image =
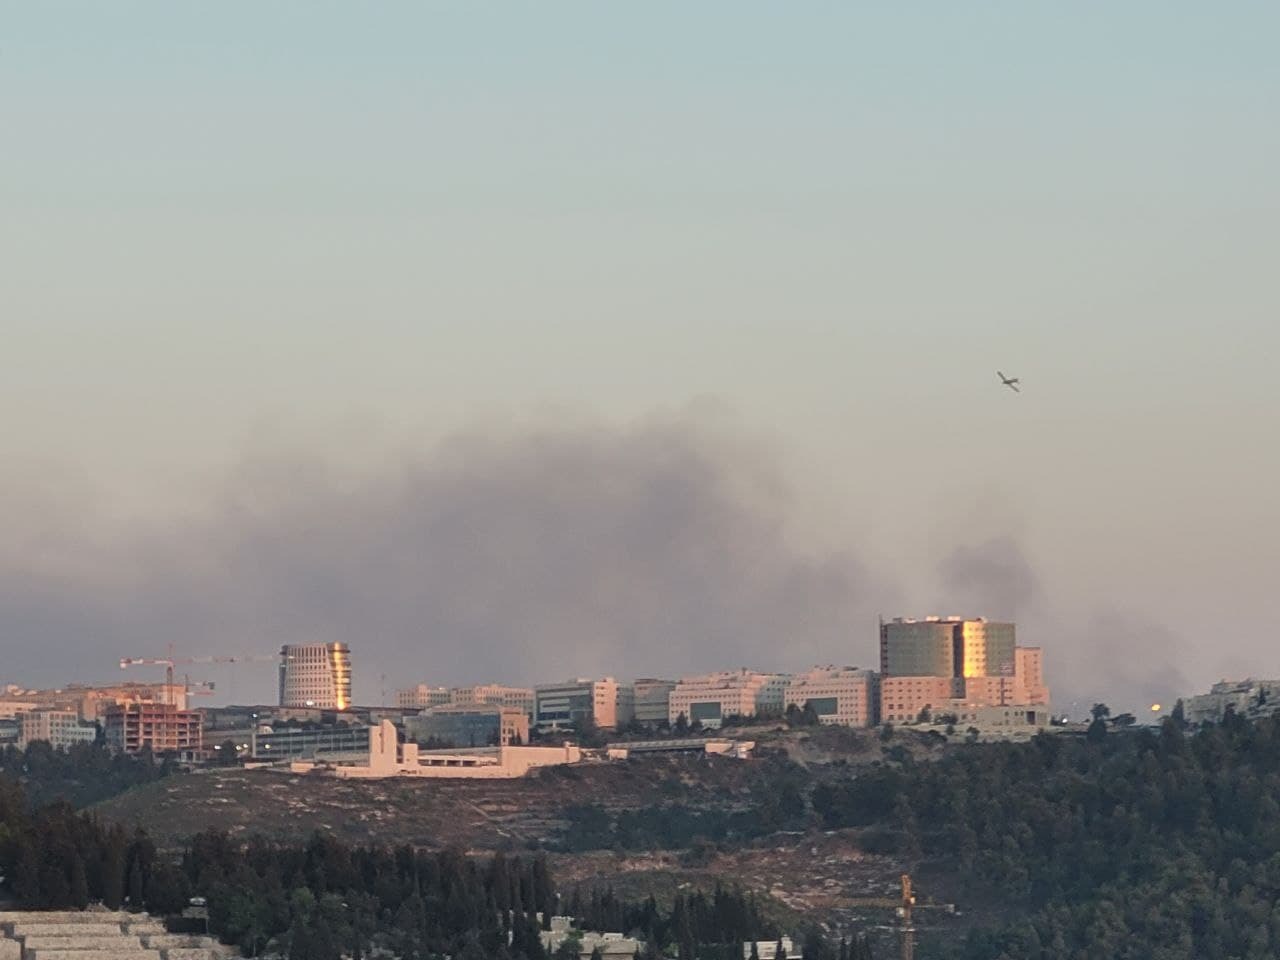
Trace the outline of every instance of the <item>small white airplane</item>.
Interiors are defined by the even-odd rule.
[[[1020,382],[1019,378],[1015,377],[1006,377],[1001,371],[996,371],[1003,385],[1008,387],[1015,392],[1020,392],[1019,384]]]

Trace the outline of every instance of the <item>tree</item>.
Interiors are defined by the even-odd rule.
[[[673,728],[673,732],[678,735],[683,735],[687,733],[689,729],[689,724],[688,719],[685,713],[681,712],[677,717]]]
[[[1091,715],[1094,720],[1102,719],[1111,716],[1111,709],[1104,703],[1095,703],[1091,709]]]
[[[1097,716],[1087,729],[1086,738],[1090,744],[1100,744],[1105,742],[1107,734],[1107,725],[1106,720],[1101,716]]]
[[[83,857],[78,850],[73,850],[71,854],[71,905],[77,909],[82,910],[89,905],[89,887],[87,873]]]
[[[126,866],[126,839],[122,830],[117,826],[107,835],[102,864],[102,903],[110,910],[118,910],[123,906],[125,894]]]
[[[931,722],[932,718],[932,711],[930,705],[925,705],[919,712],[917,716],[917,723],[924,724]]]
[[[129,870],[128,885],[128,905],[130,910],[134,912],[141,912],[144,908],[144,882],[141,864],[136,859]]]

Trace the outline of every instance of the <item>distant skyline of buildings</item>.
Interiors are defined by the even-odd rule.
[[[863,728],[886,723],[926,723],[934,716],[1033,727],[1047,723],[1050,701],[1040,648],[1018,646],[1015,624],[971,618],[929,616],[880,622],[878,670],[846,665],[819,665],[794,673],[738,668],[667,678],[576,677],[521,687],[489,682],[454,687],[421,683],[395,691],[394,706],[360,707],[352,703],[353,654],[346,643],[285,644],[279,651],[277,706],[230,709],[242,719],[211,737],[232,736],[239,751],[278,756],[337,749],[364,740],[364,734],[313,732],[336,723],[374,724],[390,719],[407,739],[422,744],[452,743],[462,747],[519,745],[563,731],[612,733],[631,729],[681,727],[713,729],[751,718],[781,719],[794,710],[815,723]],[[71,687],[61,691],[0,691],[0,719],[28,715],[16,727],[19,740],[46,739],[61,746],[86,741],[100,729],[107,743],[129,753],[144,749],[193,756],[206,752],[201,711],[188,709],[189,684],[124,684],[101,688]]]

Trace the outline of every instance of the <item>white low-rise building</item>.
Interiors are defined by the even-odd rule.
[[[425,778],[482,779],[509,779],[521,777],[537,767],[562,765],[580,762],[583,755],[578,747],[567,743],[559,747],[500,746],[486,749],[425,751],[413,742],[400,743],[397,729],[391,721],[385,720],[370,729],[369,751],[365,762],[343,758],[326,761],[294,761],[287,768],[294,773],[320,772],[346,779]]]

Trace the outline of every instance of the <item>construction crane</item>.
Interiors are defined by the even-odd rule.
[[[900,937],[900,960],[914,960],[914,929],[912,915],[915,899],[910,874],[904,873],[901,876],[901,904],[898,910],[900,925],[899,933]]]
[[[122,658],[119,662],[122,670],[137,666],[166,666],[165,703],[169,703],[174,685],[174,676],[175,666],[179,664],[226,664],[248,662],[275,662],[275,657],[249,655],[243,656],[225,656],[182,658],[174,658],[171,645],[169,658]],[[184,678],[187,692],[191,692],[190,680]],[[212,691],[212,684],[204,684],[207,691]]]

